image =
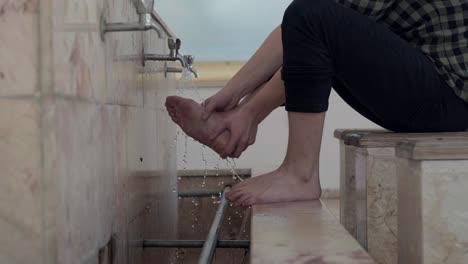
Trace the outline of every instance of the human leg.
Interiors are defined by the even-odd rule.
[[[410,117],[419,110],[427,98],[427,93],[441,95],[449,89],[443,86],[434,66],[421,52],[383,26],[358,13],[343,7],[330,0],[318,0],[314,1],[296,0],[287,10],[282,24],[284,54],[283,67],[283,76],[286,92],[286,108],[289,112],[290,132],[286,157],[280,168],[271,173],[260,176],[236,185],[227,197],[238,205],[249,205],[257,203],[284,202],[317,198],[320,194],[318,171],[320,145],[323,123],[318,120],[328,108],[328,99],[332,84],[347,102],[362,114],[379,124],[390,129],[399,130],[411,130]],[[300,185],[288,185],[283,182],[293,182],[298,179],[305,179],[311,193],[303,193]],[[301,131],[309,131],[307,139],[302,135]]]
[[[224,88],[206,100],[203,104],[205,108],[205,112],[204,119],[208,118],[211,113],[215,111],[227,111],[235,108],[240,100],[245,96],[252,93],[262,85],[268,81],[282,65],[282,53],[281,32],[281,28],[277,27],[270,34],[251,58],[246,63],[233,77]]]
[[[258,124],[272,111],[284,102],[284,86],[280,74],[279,69],[271,79],[242,102],[236,108],[226,112],[215,112],[206,120],[202,118],[202,114],[203,110],[201,106],[192,100],[175,96],[168,97],[166,101],[166,107],[173,121],[178,124],[187,135],[208,146],[224,157],[230,156],[237,157],[250,145],[254,144]]]

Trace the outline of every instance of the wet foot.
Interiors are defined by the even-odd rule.
[[[219,154],[223,150],[229,139],[230,133],[227,131],[222,132],[216,139],[212,139],[212,131],[214,131],[216,126],[222,122],[222,115],[214,112],[207,121],[202,119],[203,109],[201,105],[192,100],[176,96],[169,96],[166,100],[166,108],[172,120],[179,125],[186,134],[203,144],[211,148]]]
[[[235,185],[226,197],[237,206],[249,206],[255,204],[273,203],[299,201],[320,199],[321,190],[318,172],[310,176],[306,175],[300,175],[294,174],[287,170],[285,166],[281,166],[280,168],[272,172],[257,177],[251,178]]]

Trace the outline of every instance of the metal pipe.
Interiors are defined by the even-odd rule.
[[[178,197],[186,198],[189,197],[206,197],[219,196],[221,192],[216,190],[205,190],[201,191],[197,191],[185,192],[180,192],[178,193]]]
[[[101,37],[104,38],[104,35],[108,32],[118,32],[137,31],[141,31],[154,30],[157,34],[159,38],[163,37],[163,31],[167,37],[169,36],[167,32],[153,19],[151,13],[146,13],[144,14],[139,14],[139,22],[127,23],[107,23],[105,18],[101,15]]]
[[[199,260],[198,264],[208,264],[212,262],[218,238],[221,223],[226,207],[227,209],[228,202],[225,197],[227,193],[231,190],[231,186],[226,186],[223,191],[221,198],[220,203],[215,216],[211,227],[206,240],[203,247]]]
[[[167,73],[182,73],[184,69],[182,68],[167,67],[166,70]],[[193,67],[189,67],[188,70],[193,74],[195,78],[199,78],[199,74],[197,70],[196,71]]]
[[[205,241],[201,240],[143,240],[143,248],[202,248]],[[250,240],[218,240],[216,246],[218,248],[241,248],[248,249],[250,246]]]
[[[168,55],[154,54],[144,54],[144,59],[145,61],[149,60],[156,61],[179,61],[181,64],[183,68],[187,68],[187,63],[185,59],[182,55],[179,54],[175,56]]]

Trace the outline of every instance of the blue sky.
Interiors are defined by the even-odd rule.
[[[272,29],[281,23],[284,11],[292,0],[155,0],[155,8],[171,29],[182,41],[182,53],[194,55],[198,61],[229,60],[246,60],[251,56]]]

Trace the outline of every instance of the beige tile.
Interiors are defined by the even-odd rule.
[[[400,259],[401,263],[466,263],[468,259],[468,228],[466,224],[468,212],[466,205],[465,198],[468,191],[468,179],[467,175],[468,161],[464,160],[428,161],[422,161],[402,160],[398,167],[399,177],[399,211],[398,220],[399,230],[398,234]]]
[[[365,200],[366,212],[365,216],[367,228],[366,227],[367,248],[368,252],[378,262],[384,264],[398,263],[398,239],[397,235],[398,231],[397,218],[398,212],[397,199],[397,184],[396,163],[394,155],[394,148],[376,148],[367,150],[366,173],[366,196]]]
[[[103,101],[106,93],[106,81],[105,56],[104,43],[102,43],[99,32],[85,32],[81,33],[73,32],[56,32],[54,35],[54,49],[55,53],[54,60],[54,92],[58,94],[89,99],[95,101]]]
[[[41,201],[42,197],[41,186],[39,126],[38,122],[39,110],[36,100],[6,100],[2,99],[0,102],[1,107],[0,116],[0,166],[5,177],[0,177],[0,214],[2,218],[7,219],[22,227],[26,231],[33,233],[40,233],[41,229]]]
[[[115,104],[134,106],[142,106],[143,102],[144,88],[143,75],[144,71],[141,58],[142,54],[141,33],[121,32],[106,35],[106,70],[105,74],[107,82],[106,91],[105,102]]]
[[[302,202],[278,204],[258,205],[253,206],[251,258],[251,263],[311,263],[315,262],[328,263],[373,263],[373,261],[359,245],[346,231],[329,211],[325,209],[320,201],[312,201],[310,202]]]
[[[10,259],[12,263],[29,263],[40,256],[41,250],[42,226],[41,216],[42,208],[42,196],[40,156],[39,127],[38,119],[39,113],[39,108],[36,100],[10,100],[0,99],[0,166],[4,175],[0,178],[0,244],[0,258]],[[26,253],[24,248],[28,248]]]
[[[102,149],[107,146],[100,141],[106,138],[102,126],[102,117],[97,106],[60,99],[55,101],[50,101],[46,107],[47,116],[45,134],[49,136],[44,144],[49,146],[45,158],[46,170],[52,181],[56,182],[57,189],[49,190],[54,193],[58,200],[54,218],[56,226],[57,252],[58,263],[68,263],[86,254],[95,248],[99,239],[99,225],[97,224],[99,211],[98,200],[99,194],[97,189],[100,177],[106,177],[100,169],[102,165],[107,163],[108,157],[102,155]]]
[[[11,219],[6,219],[2,216],[0,216],[0,263],[8,264],[9,263],[27,264],[32,263],[43,263],[41,258],[42,248],[42,235],[25,229],[22,225],[17,223]]]
[[[1,3],[0,24],[0,96],[15,96],[34,95],[38,90],[38,58],[39,60],[38,49],[39,42],[38,35],[38,1],[19,0],[15,1],[8,0]]]
[[[398,258],[397,229],[397,185],[396,164],[394,156],[394,147],[358,147],[346,145],[341,142],[341,175],[340,216],[341,222],[347,229],[378,263],[388,264],[397,263]]]

